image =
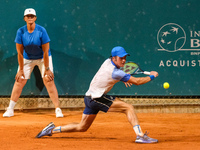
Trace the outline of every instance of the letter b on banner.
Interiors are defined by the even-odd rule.
[[[200,40],[198,39],[191,39],[191,47],[196,47],[194,48],[200,47]]]

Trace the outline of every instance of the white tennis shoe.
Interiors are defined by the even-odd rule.
[[[65,115],[62,114],[62,110],[60,108],[56,108],[55,111],[57,119],[58,118],[61,118]]]
[[[3,115],[3,117],[10,117],[14,116],[14,109],[12,109],[8,107],[6,110],[6,111]]]
[[[3,117],[10,117],[14,116],[14,109],[12,109],[8,107],[6,111],[3,115]],[[60,108],[56,108],[56,109],[55,111],[56,115],[57,118],[61,118],[65,115],[62,114],[62,110]]]

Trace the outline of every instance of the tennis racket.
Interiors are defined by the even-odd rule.
[[[121,68],[121,70],[122,70],[126,73],[128,73],[132,75],[141,74],[150,75],[150,72],[146,71],[143,71],[139,66],[139,65],[133,62],[128,62],[126,63],[125,63],[124,67]]]

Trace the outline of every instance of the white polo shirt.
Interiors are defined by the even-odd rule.
[[[89,90],[87,91],[85,95],[87,96],[91,96],[92,98],[92,99],[101,97],[103,94],[107,94],[117,82],[121,81],[126,82],[129,80],[131,75],[125,73],[112,62],[111,58],[107,58],[109,59],[106,59],[92,80],[90,84]]]

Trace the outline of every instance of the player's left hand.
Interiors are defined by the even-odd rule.
[[[19,70],[16,75],[15,78],[15,79],[17,82],[21,82],[21,80],[25,78],[24,71],[23,70]]]
[[[127,87],[131,87],[132,85],[132,83],[124,82],[125,86]]]
[[[47,82],[53,81],[51,80],[54,80],[54,75],[50,70],[47,70],[46,72],[45,70],[44,77]]]

